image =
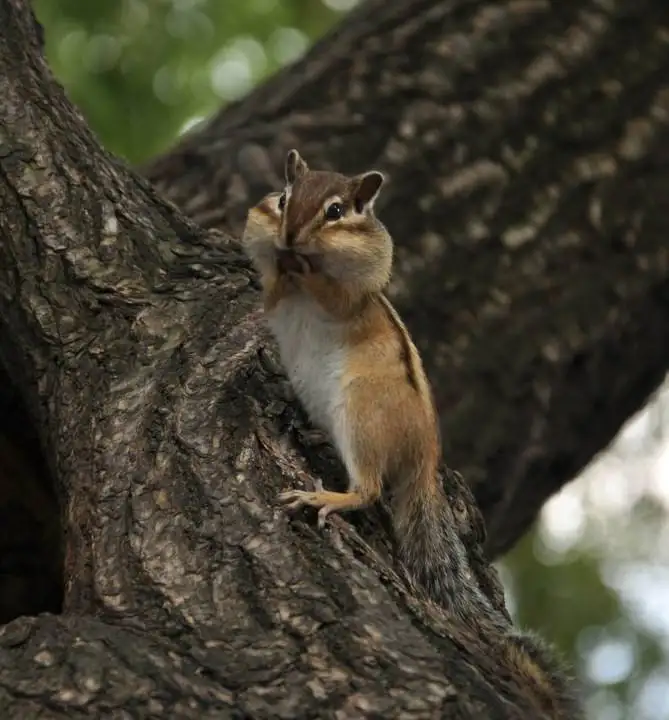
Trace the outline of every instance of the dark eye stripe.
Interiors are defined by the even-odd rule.
[[[286,196],[285,192],[280,195],[278,203],[279,210],[283,211],[285,209],[286,201]]]

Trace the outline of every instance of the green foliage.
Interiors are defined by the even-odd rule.
[[[534,532],[524,538],[516,547],[506,562],[513,568],[513,582],[515,590],[516,613],[521,625],[535,629],[548,638],[574,662],[578,662],[576,651],[579,633],[583,628],[612,622],[620,616],[621,609],[617,595],[603,583],[599,574],[597,560],[579,548],[574,549],[564,555],[558,563],[544,564],[539,558],[541,551],[537,552],[537,546],[541,547],[541,541]]]
[[[35,0],[35,11],[46,30],[46,53],[50,65],[107,149],[137,164],[167,148],[188,123],[213,113],[225,103],[239,98],[270,73],[301,55],[314,39],[324,33],[341,14],[319,0],[248,0],[233,3],[213,0]]]

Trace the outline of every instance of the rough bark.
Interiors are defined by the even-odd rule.
[[[270,502],[283,484],[313,483],[314,471],[336,482],[338,472],[332,456],[309,451],[305,424],[267,342],[248,265],[229,236],[200,230],[157,195],[148,183],[102,151],[43,63],[34,19],[25,0],[0,1],[0,361],[32,427],[23,440],[38,443],[60,505],[63,528],[64,614],[18,619],[0,628],[0,707],[5,717],[168,717],[181,718],[410,717],[497,718],[559,717],[551,705],[555,687],[533,671],[514,645],[497,575],[481,554],[482,522],[468,487],[457,474],[445,470],[445,484],[454,516],[453,540],[466,546],[471,571],[458,590],[464,607],[478,587],[488,596],[491,617],[456,618],[420,601],[396,574],[381,525],[382,510],[363,515],[354,526],[340,519],[323,535],[305,518],[291,521]],[[0,486],[20,497],[27,490],[7,466]],[[183,261],[184,256],[205,258],[212,253],[221,260],[214,270]],[[47,538],[54,519],[44,516],[41,526]]]
[[[641,408],[667,372],[666,329],[669,316],[666,242],[669,220],[662,198],[668,197],[669,19],[666,0],[586,0],[578,3],[541,0],[374,0],[366,3],[294,67],[283,71],[240,103],[227,109],[146,170],[159,189],[201,224],[238,233],[247,201],[280,184],[280,169],[286,150],[295,145],[312,165],[353,172],[375,167],[387,171],[392,182],[379,201],[379,213],[394,234],[398,248],[392,296],[421,348],[435,386],[449,464],[460,469],[472,485],[488,526],[488,550],[493,557],[507,550],[530,526],[543,502],[605,447],[632,413]]]

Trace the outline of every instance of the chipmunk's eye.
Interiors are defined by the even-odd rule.
[[[285,209],[286,201],[286,196],[285,192],[280,195],[278,202],[278,207],[281,212]]]
[[[325,212],[325,216],[327,220],[332,221],[340,219],[344,214],[344,209],[341,203],[336,202],[331,204],[327,207]]]

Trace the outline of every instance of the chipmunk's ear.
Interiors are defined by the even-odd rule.
[[[366,210],[371,210],[385,180],[384,175],[378,171],[371,171],[358,176],[354,180],[354,202],[355,208],[358,213],[362,213]]]
[[[285,178],[288,185],[294,184],[294,182],[308,171],[308,167],[306,163],[302,158],[296,149],[291,149],[287,155],[285,165]]]

